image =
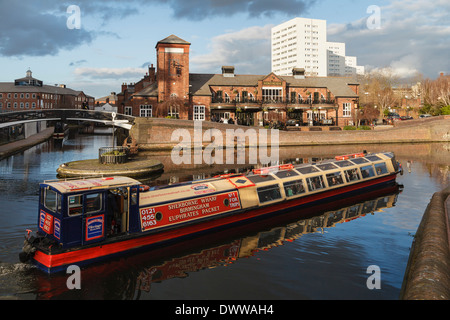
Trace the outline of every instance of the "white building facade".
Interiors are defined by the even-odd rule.
[[[331,42],[327,42],[327,27],[326,20],[301,18],[295,18],[272,28],[271,37],[271,70],[276,74],[282,76],[292,75],[292,68],[304,68],[306,76],[312,76],[321,77],[332,76],[350,76],[364,73],[364,67],[357,65],[357,57],[346,56],[345,43]]]

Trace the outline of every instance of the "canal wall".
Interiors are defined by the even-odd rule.
[[[10,156],[28,149],[49,139],[52,137],[54,131],[54,127],[50,127],[45,129],[44,129],[38,133],[32,135],[27,137],[27,138],[6,144],[0,146],[0,160]]]
[[[450,142],[450,115],[437,117],[405,121],[394,126],[375,130],[354,130],[348,131],[340,130],[314,131],[310,128],[300,127],[300,130],[278,131],[278,141],[280,147],[297,146],[351,145],[358,144],[413,143],[436,142]],[[195,122],[190,120],[151,118],[136,118],[134,125],[129,134],[134,138],[140,150],[170,150],[182,141],[193,144],[202,142],[204,146],[215,140],[215,145],[226,145],[226,139],[227,131],[235,131],[237,135],[247,135],[245,146],[249,147],[257,145],[263,138],[271,146],[271,132],[260,128],[218,123],[205,121],[201,123],[202,133],[196,132]]]
[[[428,206],[425,211],[421,222],[414,238],[403,282],[400,298],[404,300],[450,300],[450,191],[450,186],[442,191],[434,194]]]

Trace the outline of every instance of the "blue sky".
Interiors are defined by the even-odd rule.
[[[315,0],[136,0],[123,1],[115,0],[40,1],[28,0],[16,1],[0,0],[0,82],[9,82],[25,75],[26,69],[31,68],[35,77],[50,85],[63,84],[96,97],[108,95],[112,91],[120,92],[121,83],[138,81],[144,73],[147,65],[155,62],[155,44],[172,33],[192,43],[190,72],[220,73],[222,65],[234,65],[238,74],[265,74],[270,72],[270,27],[296,17],[304,17],[328,20],[328,41],[346,42],[348,55],[358,56],[358,65],[365,65],[367,69],[390,67],[401,76],[414,76],[417,72],[431,78],[436,78],[440,72],[449,73],[450,29],[448,21],[450,14],[450,2],[446,0],[429,1],[423,0],[345,1]],[[80,9],[81,29],[68,29],[66,23],[71,14],[67,13],[69,5],[77,5]],[[380,7],[381,29],[369,29],[366,22],[370,15],[367,10],[372,4]]]

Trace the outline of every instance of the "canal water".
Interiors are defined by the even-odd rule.
[[[450,144],[422,144],[288,148],[280,150],[280,161],[305,162],[363,150],[375,151],[394,151],[405,171],[396,181],[404,187],[397,190],[389,189],[336,203],[330,206],[312,208],[306,213],[294,212],[282,217],[169,246],[87,267],[81,271],[81,290],[68,290],[66,283],[69,276],[65,273],[49,276],[29,265],[20,263],[17,257],[21,250],[26,229],[34,229],[37,221],[38,186],[42,181],[56,178],[56,170],[62,162],[98,158],[98,148],[110,145],[111,137],[107,135],[74,135],[60,144],[50,140],[22,153],[0,161],[0,299],[127,299],[160,300],[211,299],[216,300],[263,299],[280,300],[303,299],[398,299],[413,238],[430,198],[449,184]],[[147,185],[190,180],[236,170],[233,166],[172,166],[167,154],[147,153],[147,157],[162,159],[167,169],[163,174],[146,180]],[[300,214],[307,214],[305,219],[300,218]],[[374,266],[380,271],[373,274]],[[238,171],[249,169],[240,167]]]

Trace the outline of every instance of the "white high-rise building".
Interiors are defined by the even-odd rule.
[[[357,57],[346,57],[345,43],[331,42],[327,42],[327,31],[326,20],[299,18],[295,18],[272,28],[271,41],[271,60],[272,72],[280,76],[287,75],[292,75],[292,68],[304,68],[305,75],[322,77],[329,76],[349,76],[364,73],[364,67],[357,66]]]

